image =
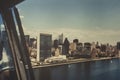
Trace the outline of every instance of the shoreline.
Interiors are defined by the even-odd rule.
[[[104,60],[117,59],[118,58],[119,60],[120,57],[104,57],[102,58],[93,58],[95,59],[88,58],[90,59],[85,58],[81,58],[77,59],[69,60],[66,62],[62,63],[48,64],[42,64],[34,66],[33,65],[33,69],[45,67],[49,67],[58,66],[72,64],[86,62],[97,61]]]

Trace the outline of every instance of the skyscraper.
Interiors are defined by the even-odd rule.
[[[60,36],[59,34],[59,44],[63,44],[63,32]]]
[[[46,34],[40,33],[40,34],[37,40],[37,59],[38,61],[46,59],[46,58],[51,56],[51,52],[52,42],[52,35],[50,34]]]
[[[66,37],[63,44],[63,46],[62,50],[63,48],[62,52],[64,56],[65,55],[69,54],[69,47],[70,43]]]
[[[26,44],[29,45],[30,41],[30,35],[25,35]]]

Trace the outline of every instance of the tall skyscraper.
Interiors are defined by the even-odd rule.
[[[63,32],[60,36],[59,34],[59,44],[63,44]]]
[[[117,42],[117,49],[120,50],[120,42]]]
[[[45,59],[51,56],[52,40],[52,35],[50,34],[46,34],[40,33],[40,34],[37,40],[37,60],[40,61]]]
[[[85,43],[84,44],[84,55],[90,55],[91,51],[91,43],[87,42]]]
[[[25,39],[28,46],[29,45],[30,39],[30,35],[25,35]]]
[[[117,49],[117,53],[119,57],[120,55],[120,42],[117,42],[117,47],[116,45]]]
[[[56,38],[53,43],[53,47],[56,48],[58,48],[59,44],[59,42]]]
[[[62,48],[62,54],[65,55],[69,54],[69,47],[70,43],[68,39],[66,38],[65,38]]]

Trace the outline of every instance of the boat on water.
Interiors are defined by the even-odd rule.
[[[66,55],[58,55],[60,56],[55,57],[57,56],[53,56],[46,59],[45,60],[44,62],[47,63],[58,63],[67,62],[67,60]]]

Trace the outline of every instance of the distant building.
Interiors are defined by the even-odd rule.
[[[69,47],[70,43],[67,38],[65,38],[62,48],[62,54],[64,55],[68,55],[69,53]]]
[[[51,56],[52,40],[52,35],[50,34],[46,34],[40,33],[39,37],[38,35],[37,44],[37,60],[40,61],[45,59]]]
[[[25,39],[28,46],[30,42],[30,35],[25,35]]]
[[[0,38],[2,42],[2,46],[3,46],[3,51],[2,51],[4,54],[3,55],[7,55],[5,57],[4,56],[2,60],[3,60],[3,64],[5,64],[4,66],[9,67],[13,65],[13,59],[12,58],[13,57],[11,52],[12,52],[10,48],[9,40],[8,40],[8,36],[6,30],[1,31],[1,35],[0,35]],[[7,63],[6,60],[8,60]],[[8,64],[8,63],[10,63]],[[1,66],[0,66],[2,68]],[[1,56],[1,55],[0,56]],[[5,61],[5,62],[4,62]],[[9,65],[9,66],[8,65]]]
[[[56,48],[58,48],[59,44],[59,42],[56,38],[53,43],[53,47]]]
[[[78,45],[79,41],[78,39],[75,39],[74,38],[73,43],[77,43],[75,44]]]
[[[38,40],[34,38],[30,38],[29,42],[29,46],[35,48],[35,47],[34,43]]]
[[[100,47],[99,42],[96,42],[96,48],[99,49],[100,49]]]
[[[62,54],[62,47],[63,49],[62,45],[60,45],[58,46],[60,54]]]
[[[119,57],[120,55],[120,42],[117,42],[117,53]]]
[[[97,49],[93,47],[91,51],[91,58],[96,58],[97,53]]]
[[[55,50],[55,55],[57,58],[60,54],[60,51],[57,47]]]
[[[75,54],[76,50],[76,45],[77,47],[76,43],[70,43],[69,48],[69,55],[71,55],[71,56]]]
[[[60,45],[63,44],[63,32],[60,36],[59,34],[59,43]]]
[[[91,45],[91,50],[95,48],[96,48],[96,46],[95,42],[92,42]]]
[[[84,44],[84,48],[90,49],[91,51],[91,43],[87,42],[85,43]]]
[[[75,51],[76,49],[76,45],[77,47],[76,43],[70,43],[69,49],[72,51]]]
[[[84,44],[84,55],[90,55],[91,53],[91,43],[87,42],[85,43]]]
[[[107,46],[105,44],[101,44],[101,52],[106,52]]]
[[[117,42],[117,49],[120,50],[120,42]]]
[[[83,43],[78,43],[76,50],[77,49],[81,54],[83,50]]]

